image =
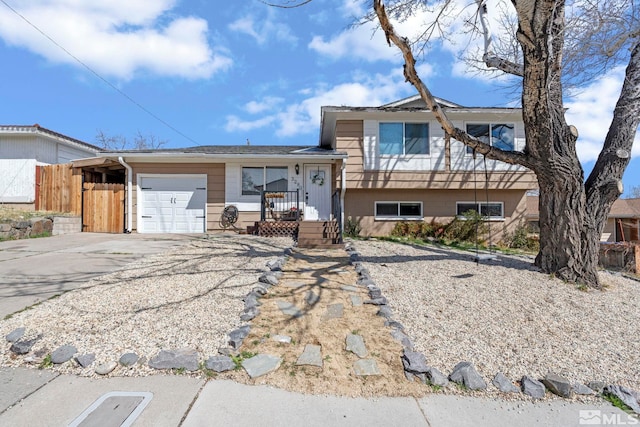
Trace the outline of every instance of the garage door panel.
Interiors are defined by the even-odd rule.
[[[140,189],[142,193],[140,198],[142,206],[139,206],[140,215],[148,218],[140,218],[140,231],[146,233],[199,233],[205,231],[206,201],[206,177],[185,177],[168,175],[164,177],[140,177]]]

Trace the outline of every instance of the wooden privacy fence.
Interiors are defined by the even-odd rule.
[[[75,215],[82,215],[82,170],[72,168],[71,164],[57,164],[59,165],[36,166],[36,210],[41,210],[68,213]]]
[[[83,183],[83,203],[84,207],[83,220],[83,232],[122,233],[124,230],[124,212],[125,188],[124,184],[90,183]]]
[[[87,232],[122,233],[124,229],[124,210],[125,188],[124,184],[92,183],[83,183],[82,170],[78,168],[72,168],[71,164],[36,166],[36,209],[66,213],[82,216],[82,231]]]

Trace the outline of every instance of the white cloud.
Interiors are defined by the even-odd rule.
[[[265,17],[258,19],[252,16],[245,16],[229,24],[228,28],[233,31],[251,36],[259,45],[263,45],[272,39],[294,45],[299,41],[289,26],[281,22],[276,22],[271,11]],[[264,10],[270,10],[266,8]]]
[[[595,81],[590,85],[575,93],[565,105],[568,109],[566,115],[568,123],[574,125],[578,129],[579,137],[577,144],[578,156],[582,162],[588,162],[596,160],[601,150],[613,116],[615,105],[619,97],[624,77],[624,67],[619,67],[608,74]],[[632,153],[632,157],[640,156],[640,135],[636,134]]]
[[[34,0],[14,8],[30,22],[81,61],[99,73],[125,80],[133,79],[138,72],[146,72],[162,76],[181,77],[189,79],[209,78],[215,73],[228,69],[233,63],[223,49],[215,49],[209,45],[207,38],[209,31],[207,21],[197,17],[175,17],[170,12],[176,4],[176,0],[160,0],[149,2],[142,0],[115,0],[106,2],[101,0]],[[0,7],[0,36],[7,44],[26,48],[52,62],[79,66],[78,62],[7,8]]]
[[[274,128],[276,135],[282,137],[291,137],[299,135],[317,133],[320,120],[321,106],[378,106],[414,93],[412,86],[405,82],[401,70],[395,68],[389,75],[378,74],[372,75],[362,72],[354,72],[351,81],[335,85],[321,84],[299,90],[297,94],[300,99],[294,102],[290,102],[279,108],[285,101],[278,98],[265,98],[260,101],[253,101],[246,104],[244,109],[252,113],[268,112],[266,116],[260,119],[252,119],[244,120],[237,116],[227,116],[226,131],[247,130],[270,126]],[[430,66],[424,65],[420,67],[424,76],[429,76],[431,72]],[[278,102],[267,102],[274,99]]]

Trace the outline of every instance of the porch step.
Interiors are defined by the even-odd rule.
[[[303,221],[299,223],[298,236],[298,247],[303,248],[333,248],[342,247],[340,232],[336,221]]]

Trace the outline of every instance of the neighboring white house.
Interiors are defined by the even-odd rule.
[[[0,203],[23,204],[33,204],[35,200],[36,172],[36,165],[59,164],[72,162],[70,160],[94,156],[101,150],[95,146],[36,125],[0,125]]]

